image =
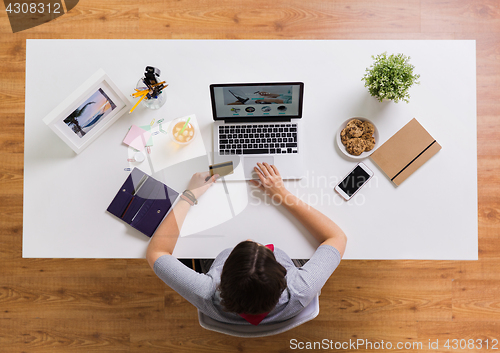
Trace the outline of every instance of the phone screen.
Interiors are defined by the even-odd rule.
[[[350,197],[370,178],[369,174],[365,171],[358,165],[351,173],[346,176],[344,180],[341,181],[339,185],[340,189],[342,190]]]

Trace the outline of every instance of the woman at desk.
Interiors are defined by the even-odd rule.
[[[261,182],[251,181],[284,207],[303,224],[306,229],[321,243],[307,264],[299,268],[295,267],[288,255],[281,250],[270,245],[264,245],[248,240],[241,242],[232,249],[226,249],[219,254],[206,274],[200,274],[189,268],[172,256],[186,214],[193,205],[216,180],[217,175],[205,181],[209,176],[208,172],[194,174],[188,186],[189,192],[180,200],[158,228],[147,249],[147,260],[160,279],[209,317],[221,322],[237,324],[253,324],[279,322],[295,316],[316,296],[340,262],[344,252],[347,238],[341,229],[330,219],[292,194],[284,187],[282,179],[276,167],[265,163],[259,163],[255,169]]]

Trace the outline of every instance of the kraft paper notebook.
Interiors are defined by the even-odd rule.
[[[395,185],[399,185],[441,149],[439,144],[422,126],[418,121],[414,118],[374,152],[370,157],[383,171]]]

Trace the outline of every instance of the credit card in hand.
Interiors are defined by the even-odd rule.
[[[228,175],[233,174],[234,170],[232,161],[228,161],[230,162],[225,162],[217,164],[211,165],[209,167],[209,171],[211,176],[217,174],[221,177]]]

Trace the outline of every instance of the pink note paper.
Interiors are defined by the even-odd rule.
[[[123,142],[124,143],[132,147],[137,150],[142,150],[145,146],[151,135],[150,131],[146,131],[135,125],[132,125]]]

